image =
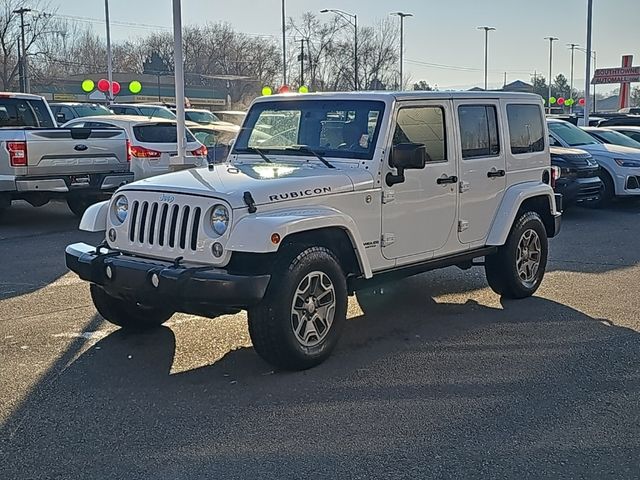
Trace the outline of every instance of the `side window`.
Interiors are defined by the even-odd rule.
[[[125,109],[124,107],[123,113],[126,115],[131,115],[138,116],[141,114],[135,109],[130,107],[126,107]]]
[[[123,114],[124,110],[124,108],[122,107],[118,107],[112,106],[111,109],[114,113],[119,115]]]
[[[59,112],[57,113],[64,115],[64,117],[67,121],[72,119],[76,117],[75,116],[69,107],[63,106],[61,106]]]
[[[444,115],[444,108],[436,106],[426,106],[424,107],[409,107],[401,108],[398,112],[396,127],[393,138],[393,145],[405,143],[413,143],[425,145],[430,162],[440,162],[447,161],[446,134]]]
[[[460,130],[460,134],[462,150],[462,158],[469,159],[483,157],[487,157],[499,155],[500,151],[497,123],[497,111],[495,106],[487,105],[467,105],[458,107]]]
[[[511,153],[516,154],[531,153],[543,151],[545,146],[543,120],[541,107],[536,105],[511,104],[507,106],[507,113],[510,139]]]
[[[561,147],[561,144],[551,135],[549,135],[549,142],[550,146],[554,146]]]

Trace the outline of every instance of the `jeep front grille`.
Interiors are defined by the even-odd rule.
[[[202,211],[200,207],[193,207],[186,205],[171,204],[163,202],[133,201],[132,214],[128,233],[130,242],[135,245],[145,245],[171,249],[196,251],[198,242],[198,234]]]

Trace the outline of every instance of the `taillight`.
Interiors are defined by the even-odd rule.
[[[6,141],[6,148],[9,154],[10,165],[14,167],[25,166],[27,165],[27,145],[25,141]]]
[[[551,166],[551,188],[555,188],[557,180],[561,177],[561,168],[557,166]]]
[[[130,145],[129,150],[131,157],[142,158],[158,158],[161,156],[161,152],[144,147],[140,146]]]
[[[126,160],[129,164],[130,163],[132,154],[131,149],[131,143],[129,139],[126,139]]]
[[[191,151],[191,154],[194,156],[202,156],[206,157],[208,153],[208,151],[207,147],[203,145],[204,146],[202,146],[195,150]]]

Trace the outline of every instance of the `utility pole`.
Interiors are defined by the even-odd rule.
[[[488,39],[489,31],[493,31],[497,30],[493,27],[485,26],[481,26],[476,29],[485,31],[485,37],[484,60],[484,90],[487,91],[488,89]]]
[[[570,98],[573,99],[574,73],[574,54],[576,47],[579,47],[579,44],[571,43],[566,45],[571,49],[571,57],[570,80]],[[573,111],[573,105],[574,104],[570,105],[570,113],[574,112]]]
[[[545,37],[545,40],[549,40],[549,68],[548,91],[548,101],[547,99],[548,107],[548,113],[551,114],[551,102],[550,100],[552,96],[552,81],[553,59],[553,42],[559,39],[556,37]]]
[[[112,60],[111,38],[110,31],[109,1],[110,0],[105,0],[105,11],[106,31],[107,53],[107,70],[109,85],[109,89],[107,97],[107,101],[108,105],[111,105],[114,97],[113,92],[113,83]]]
[[[304,86],[304,54],[305,56],[304,45],[305,39],[301,39],[301,43],[300,66],[300,86]]]
[[[25,35],[25,26],[24,19],[24,14],[33,11],[29,8],[25,8],[15,9],[12,13],[20,15],[21,27],[22,53],[22,67],[23,77],[24,93],[30,93],[30,84],[28,76],[28,70],[27,49]]]
[[[281,22],[282,32],[282,49],[283,71],[283,86],[287,84],[287,67],[286,62],[287,64],[286,47],[286,19],[285,0],[282,0]]]
[[[24,81],[24,76],[22,58],[20,37],[18,37],[17,42],[17,48],[18,66],[19,84],[19,88],[20,92],[24,93],[25,92]]]
[[[585,100],[583,120],[583,126],[589,126],[590,95],[591,69],[592,41],[592,24],[593,4],[593,0],[587,0],[587,21],[586,32],[587,30],[586,47],[587,52],[586,55],[585,78]]]

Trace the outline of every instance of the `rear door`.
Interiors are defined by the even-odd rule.
[[[478,100],[465,100],[454,101],[458,119],[459,139],[458,151],[461,159],[459,168],[460,176],[460,193],[458,235],[460,242],[466,244],[483,240],[487,237],[488,232],[506,187],[506,159],[502,143],[499,114],[500,107],[499,100],[482,99]]]

